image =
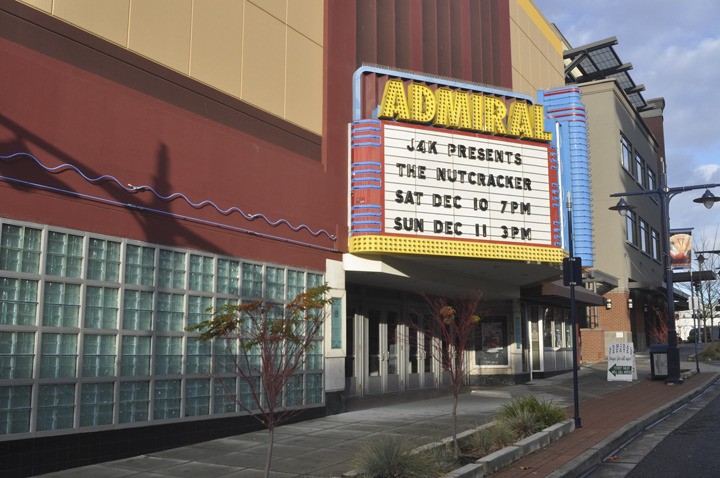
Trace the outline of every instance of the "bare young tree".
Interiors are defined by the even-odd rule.
[[[477,326],[481,319],[479,308],[484,299],[480,291],[474,291],[464,296],[452,299],[442,296],[433,296],[422,294],[428,310],[427,320],[421,323],[410,323],[409,327],[440,340],[433,341],[435,348],[433,352],[433,357],[449,375],[453,400],[452,414],[453,418],[453,445],[458,451],[457,432],[458,434],[457,411],[459,396],[467,380],[466,352],[471,345]]]
[[[292,393],[302,389],[302,382],[297,383],[297,372],[302,370],[308,352],[315,347],[321,347],[320,338],[326,316],[326,306],[333,300],[327,297],[328,287],[324,285],[310,289],[298,295],[283,307],[278,304],[261,300],[235,305],[226,305],[215,310],[211,318],[187,329],[189,331],[200,331],[199,340],[207,341],[214,340],[217,349],[224,350],[225,356],[213,363],[214,373],[218,377],[232,375],[246,386],[252,399],[247,401],[238,397],[234,388],[226,387],[227,395],[242,408],[256,418],[268,429],[269,437],[264,476],[269,476],[271,466],[275,428],[303,409],[287,407],[286,398]]]

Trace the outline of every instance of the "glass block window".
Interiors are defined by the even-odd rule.
[[[190,259],[189,289],[198,291],[211,292],[213,288],[214,275],[213,271],[214,269],[213,258],[191,254]]]
[[[126,245],[126,252],[125,277],[125,282],[129,284],[148,286],[154,286],[155,257],[155,249],[153,248],[135,245]]]
[[[118,329],[119,294],[119,290],[115,288],[109,288],[88,286],[86,290],[85,323],[85,328],[110,329]]]
[[[322,340],[316,340],[312,342],[312,346],[308,348],[305,355],[306,367],[307,370],[322,370],[323,366],[323,344]]]
[[[258,406],[253,396],[252,389],[249,382],[244,379],[240,379],[240,393],[238,396],[238,402],[245,411],[253,411],[258,410]],[[260,378],[255,376],[254,380],[254,388],[260,395]]]
[[[39,386],[39,390],[37,418],[37,424],[36,429],[39,431],[72,428],[74,424],[75,398],[75,384],[50,384]]]
[[[208,415],[209,413],[210,395],[210,379],[192,379],[186,380],[185,391],[185,416],[191,416]]]
[[[184,320],[184,296],[180,294],[158,293],[156,320],[156,325],[155,330],[160,331],[172,331],[181,332],[185,329],[183,328]]]
[[[303,405],[303,375],[293,375],[288,381],[285,392],[285,406],[289,407],[294,406]]]
[[[0,269],[18,272],[35,273],[39,273],[39,268],[41,253],[41,245],[42,231],[39,229],[4,224],[2,227],[0,241]]]
[[[46,259],[46,274],[56,276],[75,278],[80,278],[82,271],[83,247],[83,237],[74,235],[55,232],[48,233],[48,239]]]
[[[76,378],[77,351],[77,334],[70,334],[43,333],[41,339],[41,355],[40,378]]]
[[[87,273],[87,279],[109,282],[119,282],[120,260],[120,243],[92,238],[89,241]]]
[[[307,395],[306,404],[317,404],[322,403],[323,399],[323,374],[307,374],[306,379]]]
[[[239,279],[240,263],[236,261],[224,259],[218,259],[217,264],[217,293],[237,295],[239,294]]]
[[[35,343],[35,332],[16,332],[4,331],[0,333],[0,379],[24,379],[32,378],[33,372],[33,367]]]
[[[285,295],[284,284],[285,284],[284,269],[272,267],[266,267],[266,286],[265,290],[266,298],[270,300],[283,300]]]
[[[128,330],[141,330],[148,331],[152,330],[153,306],[153,293],[148,291],[139,291],[126,289],[124,296],[123,329]]]
[[[323,276],[322,274],[308,273],[307,276],[308,288],[313,288],[321,286],[324,284]]]
[[[232,413],[236,411],[237,405],[235,398],[237,394],[236,387],[236,378],[231,378],[215,379],[213,387],[213,411],[215,414],[226,413]]]
[[[160,336],[156,338],[155,363],[155,375],[170,375],[182,373],[182,362],[183,356],[182,341],[182,337],[170,337]]]
[[[35,325],[38,300],[38,282],[36,281],[6,278],[0,278],[0,325]]]
[[[185,263],[185,253],[165,250],[160,250],[160,254],[158,276],[158,284],[160,287],[181,289],[185,287],[186,266]]]
[[[81,297],[79,285],[49,282],[46,282],[44,294],[43,325],[58,327],[78,327],[79,319]]]
[[[122,336],[121,376],[137,376],[150,374],[151,344],[151,337],[129,336]]]
[[[193,326],[198,324],[203,321],[210,319],[212,317],[212,313],[207,311],[212,307],[212,298],[208,297],[188,296],[188,303],[187,326]]]
[[[292,300],[305,290],[305,286],[304,282],[305,280],[305,275],[302,271],[297,271],[289,270],[287,274],[287,300]]]
[[[120,389],[119,418],[119,423],[129,423],[145,421],[149,420],[149,382],[120,382]]]
[[[186,371],[187,374],[208,374],[211,370],[211,343],[207,341],[202,341],[196,338],[188,337],[187,340],[187,348]]]
[[[97,377],[114,376],[116,367],[116,336],[112,335],[95,335],[85,334],[83,341],[83,369],[82,377]]]
[[[30,428],[31,400],[32,388],[31,384],[24,386],[0,386],[0,435],[29,432]]]
[[[84,383],[81,387],[80,422],[80,427],[91,426],[108,425],[113,423],[114,393],[114,383]]]
[[[231,339],[224,339],[221,338],[213,340],[212,345],[213,358],[212,362],[213,372],[219,374],[234,373],[235,371],[237,356],[237,342]]]
[[[262,293],[263,278],[262,271],[262,266],[254,264],[244,263],[242,265],[242,296],[250,298],[262,298]]]
[[[153,419],[157,420],[160,419],[179,418],[181,409],[181,395],[182,389],[181,384],[181,380],[161,380],[155,382],[154,391],[154,400]]]

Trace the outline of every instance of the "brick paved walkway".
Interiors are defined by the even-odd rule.
[[[580,455],[631,421],[638,419],[660,407],[680,397],[714,377],[714,373],[705,372],[688,377],[682,385],[667,385],[662,381],[641,380],[635,385],[621,389],[613,393],[588,400],[580,403],[580,415],[582,427],[547,447],[514,463],[506,469],[492,475],[495,478],[509,478],[546,476]],[[570,407],[566,409],[571,417],[575,411]]]

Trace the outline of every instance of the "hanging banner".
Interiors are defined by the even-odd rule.
[[[671,268],[690,268],[691,266],[692,238],[692,230],[670,230],[670,252]]]
[[[632,343],[611,343],[608,348],[608,366],[607,381],[632,381],[637,379],[637,373],[635,361],[634,347]]]

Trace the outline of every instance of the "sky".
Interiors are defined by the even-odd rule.
[[[668,167],[668,186],[673,187],[720,183],[720,26],[720,3],[716,0],[598,0],[532,0],[549,22],[555,24],[573,48],[615,36],[619,43],[613,47],[623,63],[632,63],[633,69],[628,72],[635,83],[644,85],[643,97],[647,100],[661,97],[665,99],[664,120],[665,144]],[[702,195],[704,189],[679,193],[670,202],[671,229],[693,228],[694,250],[720,250],[720,202],[709,210],[691,200]],[[720,186],[710,191],[720,198]]]

